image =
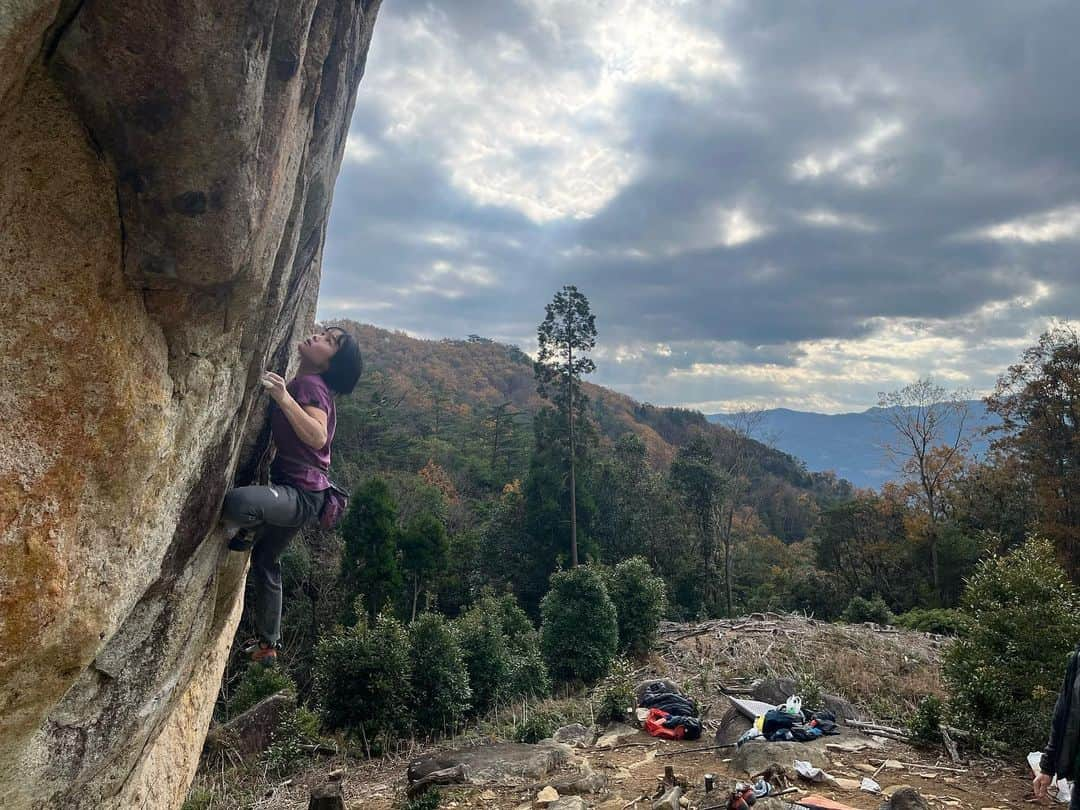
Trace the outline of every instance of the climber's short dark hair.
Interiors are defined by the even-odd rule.
[[[339,333],[338,344],[338,349],[331,359],[327,370],[321,374],[324,381],[336,394],[348,394],[353,391],[363,371],[363,361],[359,347],[354,337],[346,331],[338,327],[330,327]]]

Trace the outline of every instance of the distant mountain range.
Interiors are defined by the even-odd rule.
[[[811,471],[832,471],[859,487],[880,488],[885,482],[898,478],[897,472],[884,451],[884,445],[894,439],[894,432],[887,422],[883,409],[874,407],[862,412],[831,415],[780,408],[764,411],[752,437],[803,460]],[[971,439],[973,455],[984,456],[990,442],[982,433],[985,428],[997,423],[997,418],[989,413],[981,400],[969,401],[970,410],[965,429]],[[734,417],[729,414],[714,414],[707,417],[712,423],[732,424]],[[945,426],[944,433],[948,434],[956,428],[955,423]]]

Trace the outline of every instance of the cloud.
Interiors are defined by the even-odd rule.
[[[320,314],[357,318],[431,337],[480,334],[532,348],[544,305],[561,285],[573,282],[590,297],[600,330],[597,381],[660,404],[772,404],[832,410],[872,405],[879,391],[930,373],[983,392],[1052,319],[1075,317],[1080,308],[1080,151],[1080,109],[1070,101],[1080,56],[1069,35],[1080,23],[1080,6],[1066,2],[832,3],[825,9],[776,1],[626,0],[585,4],[563,0],[482,0],[457,6],[402,0],[382,9],[357,103],[328,231]]]

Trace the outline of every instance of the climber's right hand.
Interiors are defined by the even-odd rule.
[[[1035,799],[1043,799],[1047,798],[1050,785],[1052,781],[1052,777],[1048,774],[1044,773],[1039,773],[1033,780],[1033,787]]]

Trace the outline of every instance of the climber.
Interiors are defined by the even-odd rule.
[[[276,373],[265,371],[261,381],[272,399],[270,423],[276,454],[270,470],[270,486],[245,486],[232,489],[225,497],[221,521],[232,551],[243,552],[252,549],[251,573],[255,578],[254,618],[258,637],[245,646],[253,661],[266,666],[275,665],[279,641],[282,604],[280,558],[299,528],[317,521],[332,487],[327,475],[336,423],[334,396],[352,392],[363,369],[362,359],[356,340],[342,328],[329,328],[316,333],[298,345],[300,363],[296,377],[287,383]]]

